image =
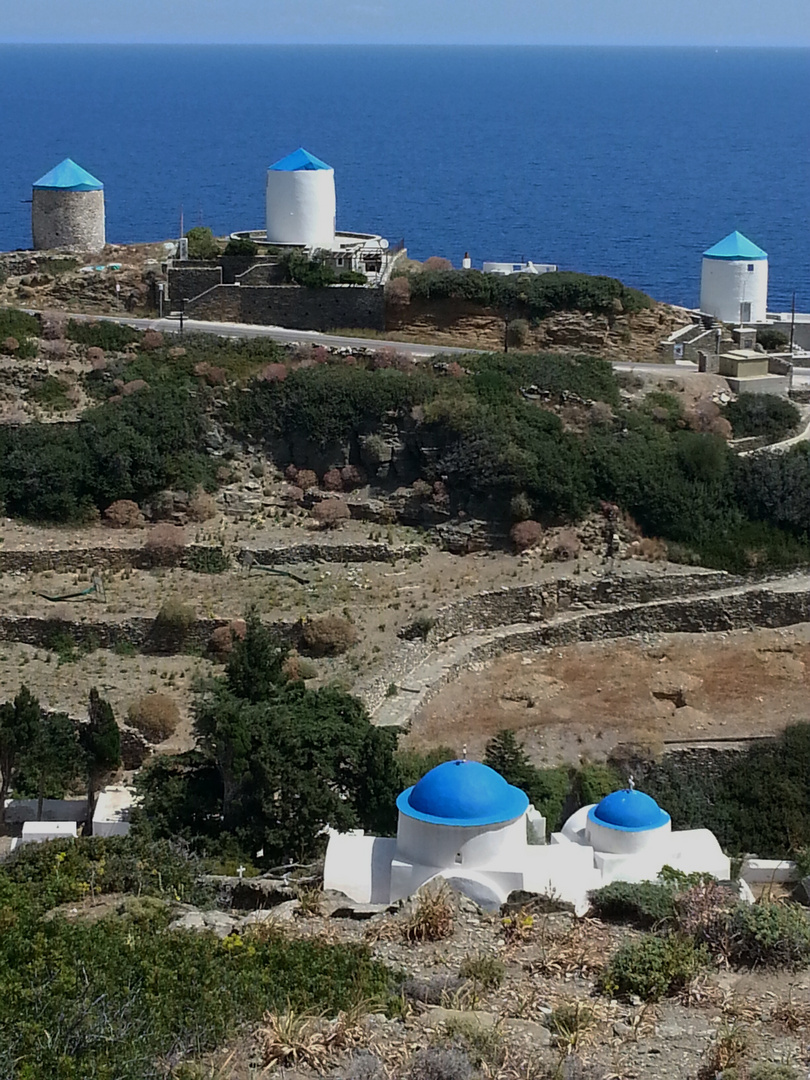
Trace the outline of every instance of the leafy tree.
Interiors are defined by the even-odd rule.
[[[87,798],[88,802],[87,819],[88,835],[92,830],[92,822],[96,793],[106,777],[121,765],[121,751],[120,732],[110,704],[99,696],[98,691],[94,686],[90,691],[88,708],[89,722],[79,728],[79,743],[85,756],[87,780]]]
[[[395,737],[372,726],[361,701],[333,687],[309,690],[300,682],[288,682],[281,669],[285,652],[252,611],[248,614],[245,638],[235,646],[224,677],[211,682],[194,708],[198,751],[148,769],[142,781],[144,824],[158,835],[179,834],[203,846],[235,845],[244,853],[264,849],[266,860],[307,859],[319,851],[324,825],[345,829],[360,826],[390,833],[394,826],[394,801],[402,784],[394,756]]]
[[[735,437],[762,436],[775,441],[788,435],[799,423],[801,414],[794,404],[780,395],[741,393],[736,400],[728,403],[723,409],[723,415],[731,423]]]
[[[84,757],[79,745],[76,728],[68,715],[61,713],[48,713],[40,709],[38,718],[34,726],[32,742],[23,754],[22,763],[27,781],[34,784],[38,801],[37,810],[37,820],[41,821],[44,798],[49,793],[56,797],[62,797],[83,773]]]
[[[5,823],[5,804],[25,752],[32,743],[40,715],[39,703],[24,684],[13,701],[0,705],[0,823]]]
[[[227,663],[225,676],[228,689],[235,697],[256,703],[269,700],[286,680],[282,669],[289,649],[263,625],[255,607],[250,607],[246,619],[246,631],[243,639],[236,641]]]
[[[198,226],[191,229],[185,234],[188,240],[188,251],[189,257],[194,259],[209,260],[217,258],[221,251],[220,244],[213,235],[212,230],[207,227]]]

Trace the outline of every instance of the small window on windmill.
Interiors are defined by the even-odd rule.
[[[753,263],[749,263],[747,268],[748,272],[753,272],[755,268]]]
[[[455,856],[455,863],[457,864],[461,864],[463,860],[462,861],[462,856],[461,852],[457,852]]]
[[[675,344],[673,348],[673,355],[675,360],[683,359],[684,355],[684,344]]]

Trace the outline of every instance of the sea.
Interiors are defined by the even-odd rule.
[[[46,46],[0,45],[0,250],[30,247],[30,185],[67,155],[105,182],[108,239],[123,243],[174,239],[181,226],[208,225],[218,234],[264,226],[264,173],[271,163],[301,145],[335,167],[340,230],[380,233],[396,243],[403,239],[413,258],[443,255],[458,265],[468,250],[474,262],[533,260],[579,271],[612,275],[667,302],[697,305],[702,251],[737,228],[770,253],[770,309],[788,311],[794,291],[798,310],[810,311],[810,50],[489,47],[137,46]]]

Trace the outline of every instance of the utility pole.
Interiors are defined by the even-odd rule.
[[[794,347],[795,327],[796,303],[796,293],[794,289],[792,296],[791,319],[790,342],[790,351],[792,356]]]
[[[183,333],[184,327],[185,309],[186,299],[182,298],[180,301],[179,324],[179,329],[181,336]]]

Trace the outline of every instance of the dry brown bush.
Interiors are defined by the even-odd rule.
[[[297,467],[293,464],[289,464],[284,471],[284,478],[290,483],[296,483],[296,479],[299,471]]]
[[[581,548],[581,543],[579,538],[573,530],[563,530],[558,536],[554,544],[553,551],[553,557],[558,560],[565,561],[576,558],[580,552]]]
[[[411,287],[407,277],[399,277],[390,280],[386,285],[384,290],[386,302],[395,308],[403,308],[408,306],[411,301]]]
[[[519,553],[528,550],[533,547],[542,539],[543,533],[543,529],[539,522],[532,520],[526,520],[515,524],[510,531],[510,538],[515,548]]]
[[[324,490],[339,492],[343,490],[343,482],[340,470],[336,468],[332,468],[325,473],[322,480],[322,486]]]
[[[196,522],[203,522],[211,519],[217,515],[218,511],[216,501],[214,497],[199,487],[192,495],[188,502],[187,511],[187,515],[190,520]]]
[[[144,542],[143,549],[150,553],[152,565],[161,565],[176,562],[177,555],[186,547],[186,539],[185,532],[181,527],[165,523],[160,523],[152,528]]]
[[[456,361],[452,361],[444,368],[444,373],[449,376],[455,378],[460,378],[466,375],[465,369]]]
[[[310,661],[293,650],[285,659],[282,666],[282,670],[288,679],[295,681],[302,681],[316,677],[318,672],[316,666]]]
[[[149,385],[144,379],[136,379],[125,383],[121,390],[122,396],[130,396],[142,390],[149,390]]]
[[[19,341],[11,335],[10,337],[5,338],[0,345],[0,351],[6,354],[13,354],[17,352],[19,348]]]
[[[351,517],[350,509],[346,503],[338,499],[330,499],[319,503],[314,506],[311,512],[313,518],[323,529],[335,529]]]
[[[272,363],[265,366],[259,373],[257,377],[260,381],[277,382],[283,381],[287,378],[288,372],[287,367],[282,363]]]
[[[40,345],[40,355],[44,358],[53,361],[64,360],[68,355],[68,343],[62,339],[52,339],[48,340],[43,340]]]
[[[87,349],[86,356],[87,361],[90,363],[93,370],[101,370],[105,369],[107,364],[104,350],[99,347],[91,347]]]
[[[223,368],[212,365],[205,361],[196,364],[194,368],[194,374],[203,379],[206,384],[210,386],[218,386],[225,385],[227,381],[227,373]]]
[[[295,503],[300,503],[304,497],[304,490],[295,485],[289,485],[284,493],[284,495],[287,501]]]
[[[353,624],[343,617],[334,615],[327,615],[305,621],[302,625],[302,642],[307,653],[315,657],[341,655],[358,641],[358,633]]]
[[[453,265],[451,261],[445,257],[431,256],[424,261],[422,265],[423,269],[430,271],[453,270]]]
[[[140,341],[140,346],[143,351],[153,351],[162,348],[164,344],[164,335],[159,331],[149,329],[144,332],[143,336]]]
[[[113,528],[141,528],[144,524],[144,518],[137,503],[131,500],[122,499],[114,502],[104,511],[104,523]]]
[[[660,539],[652,538],[642,538],[631,543],[627,550],[628,557],[652,562],[666,560],[668,552],[666,543]]]
[[[295,480],[296,485],[305,491],[317,486],[318,482],[317,476],[314,471],[307,469],[302,469],[297,472]]]
[[[180,719],[179,708],[172,698],[160,693],[153,693],[144,696],[131,704],[128,710],[128,723],[138,730],[150,743],[159,743],[170,737],[175,731]]]
[[[41,330],[41,338],[48,340],[60,340],[64,339],[67,325],[67,318],[63,313],[51,311],[43,312],[40,318]]]
[[[174,346],[169,349],[167,354],[169,358],[177,359],[187,355],[187,351],[184,347],[180,346]]]
[[[215,629],[211,634],[208,640],[207,647],[207,651],[214,659],[224,660],[229,656],[233,649],[233,637],[229,626],[222,626]]]
[[[344,490],[350,490],[362,486],[367,482],[367,478],[363,470],[353,465],[346,465],[341,470],[341,476]]]

